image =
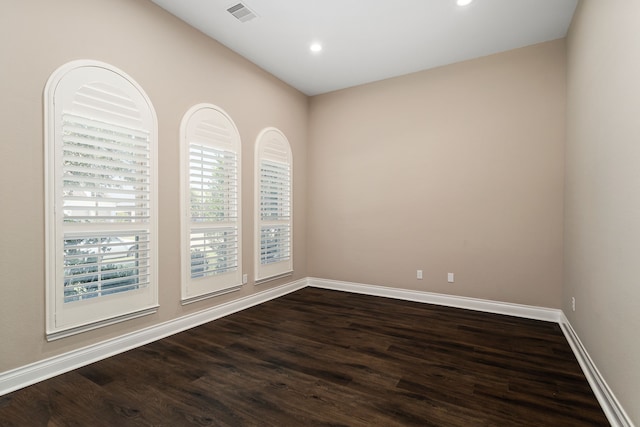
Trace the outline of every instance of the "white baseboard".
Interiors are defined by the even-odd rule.
[[[553,322],[559,324],[589,383],[608,420],[613,427],[635,427],[630,419],[606,383],[562,311],[557,309],[553,309],[456,296],[363,284],[315,278],[308,278],[309,286],[314,287],[412,301],[453,307]]]
[[[613,393],[602,376],[580,340],[577,334],[564,314],[560,323],[561,328],[579,363],[594,393],[610,423],[614,427],[632,427],[635,426]]]
[[[308,278],[309,286],[327,289],[337,290],[363,294],[446,306],[513,316],[560,323],[562,314],[561,310],[532,306],[449,295],[372,285],[315,278]]]
[[[186,330],[271,300],[303,288],[307,286],[307,278],[257,293],[163,323],[59,355],[5,372],[0,373],[0,396],[55,376],[126,351]]]
[[[634,425],[608,386],[582,344],[578,336],[561,310],[419,291],[316,278],[305,278],[299,280],[166,322],[27,365],[0,374],[0,396],[72,370],[220,318],[285,295],[308,286],[319,288],[433,304],[553,322],[559,324],[603,410],[612,426],[617,427],[634,427]]]

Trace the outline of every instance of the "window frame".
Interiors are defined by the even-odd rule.
[[[221,107],[208,103],[201,103],[191,107],[183,117],[180,130],[181,228],[181,301],[183,305],[239,290],[242,286],[242,228],[241,177],[241,140],[239,132],[231,117]],[[192,221],[190,174],[191,176],[190,153],[192,144],[208,147],[213,151],[227,152],[235,155],[236,177],[229,178],[232,184],[235,179],[235,195],[231,191],[225,194],[226,200],[230,200],[235,197],[235,208],[236,214],[235,221],[229,220],[218,223],[211,221],[203,221],[199,223]],[[194,230],[210,231],[214,229],[228,229],[235,227],[236,232],[236,245],[237,249],[235,270],[193,278],[191,272],[192,266],[191,239]],[[208,138],[203,135],[207,130],[198,126],[210,126],[215,121],[226,126],[230,138],[228,142],[216,141]],[[197,144],[192,139],[199,133]]]
[[[294,169],[291,145],[283,132],[274,127],[267,127],[260,132],[256,140],[255,159],[254,205],[255,209],[254,217],[255,267],[255,282],[258,284],[284,277],[291,276],[294,270],[294,246],[293,242],[294,232],[294,226],[293,173]],[[288,199],[285,203],[289,213],[288,220],[264,220],[261,207],[262,179],[262,164],[264,160],[287,165],[288,169]],[[288,227],[288,258],[278,262],[262,263],[262,226],[271,224],[273,227],[284,226]]]
[[[157,312],[158,308],[157,259],[157,116],[151,101],[138,83],[121,70],[107,63],[91,60],[75,60],[62,65],[51,74],[44,89],[44,103],[45,255],[46,339],[50,341]],[[110,221],[97,215],[95,220],[64,221],[74,216],[70,214],[65,216],[65,201],[73,200],[73,194],[64,196],[64,170],[70,171],[71,167],[63,163],[63,153],[65,149],[64,134],[69,129],[64,117],[77,115],[91,123],[101,123],[98,132],[109,132],[113,128],[123,127],[131,130],[124,143],[109,141],[116,148],[108,153],[117,161],[123,162],[127,154],[113,154],[126,145],[130,148],[136,132],[148,134],[139,164],[129,160],[133,167],[148,171],[140,175],[142,184],[120,184],[121,189],[111,191],[120,195],[126,192],[122,187],[143,187],[147,198],[137,194],[131,198],[142,207],[130,208],[148,210],[148,217],[133,216]],[[126,235],[142,235],[148,235],[148,240],[133,245],[134,259],[130,268],[136,280],[140,280],[140,269],[148,279],[131,286],[125,286],[117,292],[104,292],[105,274],[98,265],[100,292],[93,292],[95,298],[76,298],[65,300],[65,263],[74,256],[65,251],[65,243],[74,240],[88,240],[97,235],[99,244],[93,246],[102,264],[102,251],[114,249],[110,238]],[[102,150],[100,139],[106,134],[102,133],[97,136],[91,136],[85,146],[92,150]],[[108,197],[87,196],[97,205],[119,204]],[[105,93],[84,104],[79,100],[87,90]],[[116,117],[116,109],[127,109],[127,113],[121,115],[121,120],[110,121],[105,117]],[[119,264],[129,256],[127,250],[121,252]],[[97,190],[86,193],[109,193],[102,187],[96,186]],[[104,178],[89,178],[85,183],[92,179],[98,184],[104,184]],[[95,155],[88,154],[89,163],[97,161]],[[113,110],[98,111],[108,103]],[[73,277],[72,268],[66,263],[67,273]],[[105,168],[107,172],[115,170],[122,163],[116,163],[113,169]],[[143,250],[145,259],[138,261],[138,256]],[[131,123],[139,123],[140,128],[133,128]],[[107,208],[94,207],[94,211]],[[74,210],[67,205],[67,212]]]

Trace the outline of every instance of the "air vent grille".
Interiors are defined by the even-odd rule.
[[[228,12],[240,21],[244,23],[253,19],[257,17],[257,15],[245,5],[243,3],[239,3],[227,9]]]

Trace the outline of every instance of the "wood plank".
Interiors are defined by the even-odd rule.
[[[604,426],[609,425],[557,324],[486,313],[319,289],[306,288],[286,296],[42,382],[0,398],[0,426],[134,425],[261,426],[507,426]]]

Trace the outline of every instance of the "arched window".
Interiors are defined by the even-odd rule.
[[[157,277],[157,207],[156,164],[157,124],[156,115],[150,100],[139,85],[125,73],[107,64],[87,60],[68,62],[50,76],[45,89],[45,143],[47,286],[47,338],[51,340],[156,311],[158,306]]]
[[[191,108],[182,119],[181,131],[182,251],[182,300],[183,304],[239,289],[242,285],[241,250],[240,177],[240,159],[241,145],[239,132],[230,117],[220,108],[210,104],[200,104]]]
[[[287,275],[292,273],[293,269],[292,179],[293,175],[292,154],[289,142],[283,133],[275,128],[266,128],[258,135],[256,149],[256,180],[255,184],[256,192],[255,204],[256,208],[255,234],[256,252],[255,278],[257,283]]]

